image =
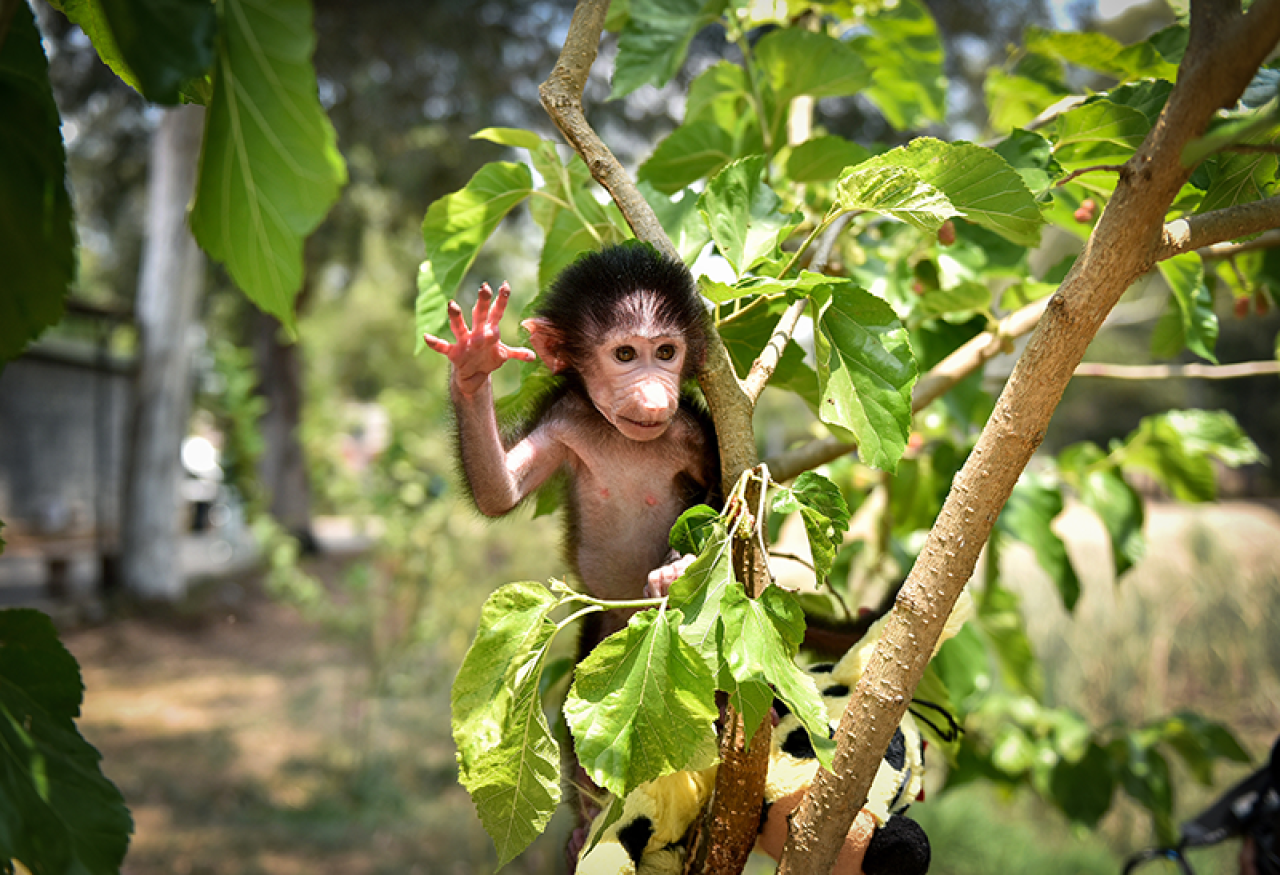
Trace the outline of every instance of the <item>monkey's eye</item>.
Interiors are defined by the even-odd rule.
[[[616,347],[614,352],[615,360],[625,363],[633,361],[636,357],[636,352],[634,347],[627,345]]]
[[[669,361],[674,359],[676,355],[676,349],[674,345],[670,344],[663,344],[656,349],[655,354],[658,359],[664,361]]]

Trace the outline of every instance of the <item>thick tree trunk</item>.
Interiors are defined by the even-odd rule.
[[[191,352],[188,340],[204,281],[203,257],[187,225],[186,212],[193,191],[205,111],[196,105],[166,110],[154,137],[151,160],[147,235],[136,304],[139,338],[139,352],[121,534],[121,573],[126,590],[143,599],[177,600],[185,594],[186,585],[179,565],[181,442],[186,430],[191,390],[189,383]]]
[[[305,459],[298,431],[300,425],[303,396],[302,369],[298,346],[281,337],[281,324],[273,316],[254,311],[252,332],[255,365],[259,376],[259,391],[268,404],[259,424],[264,442],[264,451],[259,463],[259,477],[267,498],[269,512],[282,527],[301,540],[306,550],[315,547],[311,527],[310,491]]]

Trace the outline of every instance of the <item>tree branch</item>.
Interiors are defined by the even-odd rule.
[[[1214,379],[1230,379],[1263,375],[1280,374],[1280,360],[1235,363],[1224,365],[1208,365],[1197,363],[1153,365],[1148,366],[1095,363],[1083,363],[1076,367],[1074,376],[1132,380],[1159,380],[1175,378]]]
[[[1264,232],[1255,238],[1247,241],[1218,243],[1196,250],[1204,260],[1229,258],[1250,251],[1280,247],[1280,229]]]
[[[1153,253],[1154,261],[1161,261],[1189,251],[1200,250],[1245,236],[1280,227],[1280,195],[1268,198],[1178,219],[1164,226],[1160,244]]]
[[[654,213],[624,169],[587,122],[581,103],[585,85],[597,53],[609,0],[578,0],[557,65],[538,91],[545,110],[573,148],[582,157],[593,177],[608,191],[637,237],[675,259],[679,256]],[[717,774],[712,806],[698,830],[699,853],[690,856],[690,865],[699,865],[703,859],[718,872],[740,872],[754,843],[763,797],[767,759],[770,727],[767,721],[757,732],[750,753],[746,752],[741,717],[728,707],[721,745],[722,764]],[[759,462],[752,427],[754,400],[743,389],[717,331],[711,331],[708,340],[707,359],[697,376],[710,410],[718,439],[722,484],[730,486]],[[751,544],[735,546],[735,565],[747,564],[754,573],[741,579],[767,580],[766,560]]]
[[[1234,103],[1280,35],[1280,0],[1258,0],[1247,15],[1209,10],[1193,0],[1192,36],[1174,88],[1153,129],[1120,175],[1115,194],[1030,340],[975,447],[955,479],[938,518],[892,610],[884,632],[842,716],[832,773],[821,769],[794,816],[779,871],[780,875],[829,872],[853,819],[863,804],[879,763],[937,644],[940,632],[1022,470],[1043,439],[1050,418],[1094,334],[1130,283],[1153,266],[1167,210],[1192,171],[1179,161],[1184,146],[1204,130],[1216,108]]]

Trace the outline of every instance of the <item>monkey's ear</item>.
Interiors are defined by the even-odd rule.
[[[562,333],[547,319],[539,317],[524,320],[521,324],[530,334],[529,343],[542,361],[555,374],[559,374],[570,365],[563,351],[564,341]]]

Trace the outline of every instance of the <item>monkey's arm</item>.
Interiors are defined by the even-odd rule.
[[[503,283],[494,302],[494,294],[487,283],[481,286],[472,315],[472,327],[468,329],[460,307],[451,300],[448,310],[450,327],[456,339],[453,343],[430,335],[423,336],[428,347],[451,360],[450,392],[458,423],[460,450],[464,472],[478,509],[489,517],[505,514],[549,477],[564,459],[564,449],[544,422],[509,450],[505,447],[496,421],[491,374],[509,359],[532,361],[537,358],[533,350],[505,345],[500,338],[500,322],[510,297],[509,284]]]
[[[472,395],[463,394],[455,380],[450,385],[458,424],[460,452],[465,476],[477,508],[487,516],[499,516],[508,512],[534,490],[544,483],[567,458],[567,450],[557,437],[555,423],[546,419],[509,449],[505,448],[496,420],[491,384],[487,377],[479,389]]]

